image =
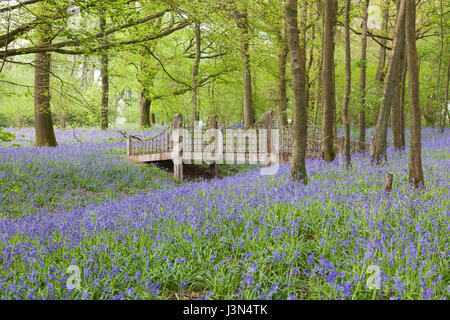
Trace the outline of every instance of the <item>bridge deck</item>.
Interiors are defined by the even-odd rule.
[[[260,122],[248,130],[234,127],[226,128],[222,125],[218,125],[216,115],[211,115],[209,127],[193,127],[183,126],[181,114],[175,115],[173,125],[167,128],[160,133],[150,138],[145,139],[129,136],[127,140],[127,160],[134,162],[152,162],[174,160],[175,154],[186,163],[192,163],[196,164],[205,163],[213,165],[217,173],[217,164],[247,163],[268,165],[272,162],[282,163],[287,162],[292,154],[294,137],[293,136],[293,127],[285,127],[277,125],[273,111],[267,111],[264,123]],[[320,133],[314,132],[307,137],[306,158],[321,158],[321,140]],[[341,137],[337,137],[337,144],[338,154],[343,154],[345,146],[345,140]],[[367,150],[368,144],[361,146],[356,142],[352,141],[351,148],[353,152],[357,150]],[[182,180],[182,164],[175,165],[175,177]],[[208,129],[219,129],[214,131]]]

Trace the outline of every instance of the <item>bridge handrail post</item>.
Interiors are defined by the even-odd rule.
[[[266,165],[270,165],[271,163],[272,143],[272,130],[274,121],[275,113],[273,110],[270,110],[265,113],[265,117],[266,137],[266,146],[267,144],[266,153]]]
[[[127,156],[130,156],[131,154],[132,143],[131,139],[131,135],[128,135],[127,138]]]
[[[209,120],[209,128],[212,129],[218,129],[218,116],[215,114],[211,114]],[[210,164],[210,173],[213,177],[217,177],[218,175],[218,165],[216,161],[214,161],[214,162]],[[209,146],[212,148],[214,148],[214,153],[217,157],[216,152],[218,152],[218,151],[216,147],[217,143],[217,141],[215,141],[214,145],[211,145],[211,141],[208,142],[210,142]]]
[[[174,178],[177,180],[182,181],[183,179],[183,162],[182,158],[177,157],[177,159],[172,159],[174,166]],[[175,131],[183,128],[183,123],[182,114],[178,113],[174,115],[173,122],[173,132],[177,132]],[[175,145],[178,145],[181,149],[183,145],[180,145],[180,137],[179,132],[177,136],[178,140],[179,141],[174,141],[172,149]],[[174,150],[170,150],[171,153]],[[181,151],[180,148],[179,151]],[[179,153],[178,156],[180,155]]]

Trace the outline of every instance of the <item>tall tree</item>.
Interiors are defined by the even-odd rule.
[[[149,94],[145,92],[148,90],[144,89],[144,87],[141,91],[140,96],[139,120],[139,123],[140,127],[144,128],[146,127],[150,127],[151,125],[150,113],[152,100],[148,98]]]
[[[317,122],[318,124],[319,109],[323,115],[322,94],[322,89],[321,72],[323,64],[323,50],[319,50],[320,54],[319,58],[317,62],[318,68],[318,76],[319,80],[317,81],[316,88],[316,100],[313,119],[313,138],[315,139],[318,134],[318,127]],[[317,14],[320,18],[321,22],[319,26],[319,33],[322,40],[322,46],[323,44],[323,22],[324,24],[323,15],[322,2],[317,0],[316,5],[316,10]]]
[[[386,49],[387,39],[382,37],[380,40],[380,44],[378,60],[378,64],[376,74],[377,91],[382,95],[383,84],[385,76]],[[389,25],[389,8],[390,0],[385,0],[383,4],[383,17],[381,29],[387,36]]]
[[[102,93],[101,116],[101,129],[104,130],[108,128],[109,104],[109,80],[108,69],[109,59],[107,51],[104,49],[101,53],[101,69],[102,89]],[[105,32],[106,24],[106,17],[101,15],[100,20],[100,28],[101,32]]]
[[[333,0],[325,1],[323,5],[324,10],[323,11],[324,28],[323,33],[323,42],[322,46],[323,50],[323,58],[321,74],[322,82],[323,124],[323,143],[322,147],[323,159],[328,162],[331,162],[335,157],[333,133],[334,127],[334,122],[336,107],[334,81],[333,77],[334,61],[334,36],[337,14],[337,1]]]
[[[194,62],[192,72],[192,125],[194,125],[199,119],[198,102],[198,88],[199,90],[198,81],[198,75],[201,57],[201,35],[200,22],[196,21],[194,24],[195,44],[195,51]]]
[[[153,52],[157,45],[159,39],[156,39],[150,43],[143,44],[141,48],[139,69],[138,74],[138,80],[142,87],[140,96],[139,121],[140,128],[149,127],[152,125],[151,110],[151,106],[155,95],[153,91],[155,77],[157,73],[157,69],[154,65],[155,60]],[[161,31],[162,15],[152,24],[153,30]]]
[[[54,131],[51,110],[50,76],[51,70],[51,54],[46,52],[40,52],[35,54],[35,67],[34,90],[34,120],[36,137],[35,146],[48,146],[50,147],[57,146],[57,143]],[[37,46],[41,46],[50,45],[52,37],[50,23],[42,23],[36,30],[40,39],[37,42]],[[45,3],[40,7],[44,14],[50,10]]]
[[[436,99],[439,106],[441,99],[439,99],[440,89],[440,77],[442,60],[442,56],[444,48],[444,41],[445,37],[444,32],[443,9],[443,2],[444,1],[440,0],[440,44],[439,63],[438,74]],[[448,68],[447,71],[447,79],[446,96],[445,100],[443,104],[444,108],[443,116],[441,121],[441,125],[440,132],[443,132],[445,125],[447,115],[448,103]]]
[[[299,29],[297,19],[297,0],[287,0],[285,7],[285,17],[288,43],[291,54],[292,84],[294,97],[294,143],[291,168],[291,174],[295,179],[307,182],[307,176],[305,162],[306,153],[307,125],[306,98],[305,55],[305,47],[300,47],[299,38]]]
[[[447,66],[447,74],[446,87],[444,105],[444,110],[440,128],[439,132],[443,132],[445,128],[446,123],[446,119],[448,115],[448,111],[449,95],[449,87],[450,67],[450,61],[449,59]]]
[[[365,151],[365,139],[366,141],[365,132],[366,127],[365,120],[366,94],[366,84],[367,52],[367,32],[368,14],[369,0],[364,0],[363,3],[364,6],[363,11],[362,29],[361,56],[360,79],[360,102],[359,125],[359,149],[361,152]]]
[[[243,81],[244,113],[244,120],[245,128],[251,127],[254,123],[254,112],[252,98],[252,85],[251,74],[250,59],[249,46],[250,38],[249,29],[248,14],[245,8],[241,11],[235,8],[233,11],[236,21],[237,26],[241,33],[240,48],[242,59]]]
[[[406,144],[405,139],[405,100],[406,86],[407,68],[406,51],[405,52],[404,63],[402,68],[402,74],[400,86],[400,104],[399,102],[400,110],[400,118],[399,116],[400,121],[399,128],[400,136],[399,147],[400,149],[404,149]],[[406,46],[405,49],[406,50]]]
[[[416,45],[416,31],[415,27],[416,17],[416,5],[415,0],[402,0],[402,3],[406,1],[406,36],[407,60],[409,71],[409,97],[411,124],[410,148],[409,163],[409,179],[412,184],[417,187],[421,186],[425,187],[422,165],[421,152],[421,114],[419,98],[419,69]]]
[[[350,143],[350,125],[348,113],[348,109],[351,90],[351,57],[350,34],[350,18],[351,0],[346,0],[345,9],[345,58],[345,72],[346,76],[345,81],[345,90],[344,101],[342,111],[342,118],[344,127],[345,141],[345,161],[347,166],[351,166]]]
[[[286,67],[287,59],[289,48],[287,41],[286,30],[286,25],[283,31],[280,30],[278,36],[278,40],[281,45],[280,51],[278,55],[278,93],[279,97],[278,108],[279,120],[281,125],[287,125],[287,105],[286,82]]]
[[[393,99],[392,108],[391,125],[393,141],[393,145],[397,150],[401,150],[405,148],[404,131],[405,130],[404,123],[404,97],[405,93],[406,77],[407,68],[406,57],[406,45],[404,40],[400,46],[400,53],[399,64],[400,66],[398,74],[396,75],[397,79],[395,85],[395,95]]]
[[[393,75],[397,78],[394,83],[395,89],[392,105],[391,127],[393,140],[393,145],[395,149],[400,150],[404,149],[405,145],[404,132],[405,129],[404,124],[404,101],[407,67],[406,56],[406,52],[405,33],[400,40],[398,45],[399,57],[398,64],[399,62],[399,67],[397,75]],[[397,12],[400,5],[401,1],[397,1]]]
[[[376,125],[375,146],[374,152],[372,156],[372,161],[379,162],[382,160],[386,160],[387,140],[387,131],[390,111],[394,100],[394,96],[397,92],[398,84],[400,80],[399,74],[401,74],[400,61],[402,52],[404,52],[405,42],[405,4],[403,0],[398,9],[394,33],[393,48],[385,81],[383,99],[380,107]]]

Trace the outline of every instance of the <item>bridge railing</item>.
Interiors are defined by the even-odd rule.
[[[226,156],[231,157],[231,153],[245,154],[250,152],[260,154],[265,153],[269,156],[273,149],[278,149],[279,159],[280,162],[286,162],[292,154],[294,143],[294,128],[292,125],[284,126],[280,126],[276,120],[274,111],[267,111],[263,120],[258,122],[247,131],[242,128],[226,127],[222,124],[218,124],[217,115],[211,115],[208,126],[190,126],[183,123],[182,118],[180,114],[175,115],[173,125],[152,137],[139,140],[139,139],[130,135],[127,140],[127,155],[132,156],[149,154],[168,153],[172,152],[174,144],[173,137],[174,128],[183,129],[186,136],[179,140],[184,153],[191,154],[193,159],[201,159],[201,155],[205,150],[214,152],[215,144],[210,142],[217,138],[210,135],[208,128],[218,129],[222,132],[223,142],[222,149]],[[321,158],[321,153],[322,141],[320,133],[311,126],[308,126],[308,132],[306,152],[306,157],[311,158]],[[373,136],[370,144],[366,143],[362,144],[353,140],[351,142],[351,152],[365,151],[369,149],[372,151],[373,147]],[[345,141],[343,137],[337,137],[335,142],[336,146],[337,154],[343,154],[345,149]],[[273,128],[278,134],[278,146],[274,145],[273,137],[270,133]],[[313,136],[311,131],[316,132]]]
[[[152,137],[146,138],[140,138],[129,135],[127,139],[127,156],[158,153],[167,152],[171,151],[172,142],[171,144],[172,127],[168,127],[161,132]]]

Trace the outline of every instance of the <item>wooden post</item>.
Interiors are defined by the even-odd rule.
[[[131,135],[128,135],[127,138],[127,156],[130,156],[131,154]]]
[[[175,141],[173,141],[173,144],[174,148],[177,144],[178,146],[178,152],[173,160],[174,168],[174,178],[177,180],[182,181],[183,179],[183,170],[182,149],[183,147],[180,132],[178,132],[175,136]],[[175,114],[174,116],[173,125],[173,129],[175,133],[176,131],[177,130],[181,130],[182,128],[182,123],[183,119],[181,114]]]
[[[391,173],[387,173],[386,175],[385,186],[385,190],[389,192],[391,191],[393,183],[393,174]]]
[[[209,128],[212,129],[218,129],[218,116],[214,114],[211,114],[209,120]],[[214,162],[210,164],[210,172],[213,177],[217,177],[218,175],[218,165],[214,160]],[[216,149],[217,141],[214,141],[214,144],[211,151],[214,151],[215,157],[216,155],[217,157],[216,152],[220,152],[219,151],[217,147]]]
[[[266,158],[266,165],[270,165],[271,163],[272,142],[272,131],[275,114],[273,110],[270,110],[265,113],[265,117],[266,137],[267,141]]]

